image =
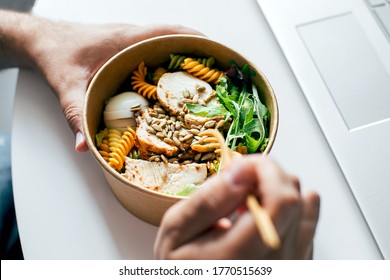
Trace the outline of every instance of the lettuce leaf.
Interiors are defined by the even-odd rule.
[[[229,111],[222,105],[220,104],[210,104],[206,106],[201,105],[197,104],[186,104],[187,107],[189,111],[195,115],[209,118],[217,116],[224,116],[226,120],[230,115]]]
[[[194,184],[188,184],[186,185],[179,191],[174,194],[177,196],[188,196],[194,192],[197,188]]]

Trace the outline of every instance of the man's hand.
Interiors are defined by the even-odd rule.
[[[155,245],[155,256],[160,259],[308,259],[312,257],[312,251],[313,239],[319,215],[319,195],[314,192],[301,192],[298,179],[285,173],[276,163],[269,158],[256,155],[251,155],[236,159],[223,171],[212,177],[197,191],[188,199],[179,202],[171,207],[164,216],[157,237]],[[270,215],[275,225],[282,243],[281,248],[275,251],[266,247],[260,238],[252,216],[245,206],[245,198],[250,193],[255,194],[262,205]]]
[[[82,110],[84,103],[84,96],[90,81],[99,68],[111,57],[125,48],[142,40],[162,35],[183,33],[201,35],[199,32],[182,26],[166,25],[141,26],[121,24],[89,25],[51,21],[33,16],[0,10],[0,67],[21,67],[26,66],[36,68],[42,73],[53,90],[58,96],[66,118],[76,138],[75,150],[80,151],[87,151],[87,146],[83,135],[82,122]]]

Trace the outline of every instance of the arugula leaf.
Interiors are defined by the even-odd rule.
[[[253,153],[259,150],[263,152],[268,143],[268,128],[270,115],[269,111],[260,100],[256,86],[252,81],[251,77],[255,76],[255,72],[246,64],[240,71],[234,64],[230,69],[226,77],[222,79],[216,87],[217,96],[221,104],[229,111],[233,118],[232,123],[226,137],[226,142],[231,149],[235,150],[237,146],[244,145],[248,147],[248,152]]]
[[[227,119],[230,115],[229,111],[222,105],[220,104],[210,104],[206,106],[201,105],[197,104],[186,104],[187,107],[189,111],[195,115],[209,118],[217,116],[223,116]]]

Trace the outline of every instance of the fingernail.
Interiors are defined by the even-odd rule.
[[[85,140],[84,136],[81,132],[77,132],[76,136],[76,140],[75,149],[76,151],[80,151],[81,148],[84,144]]]

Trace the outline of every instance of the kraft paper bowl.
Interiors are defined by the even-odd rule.
[[[264,153],[269,153],[275,140],[278,127],[278,108],[276,98],[271,86],[261,71],[247,59],[232,49],[208,38],[191,35],[167,35],[143,41],[128,47],[114,56],[101,67],[92,80],[87,90],[83,115],[83,122],[85,135],[90,152],[100,165],[107,181],[118,201],[132,214],[146,222],[158,226],[165,211],[172,205],[183,198],[159,193],[136,185],[128,181],[109,165],[100,155],[95,145],[95,135],[100,129],[99,125],[102,120],[102,114],[106,100],[118,93],[119,88],[143,60],[148,67],[156,67],[169,60],[169,54],[189,54],[195,57],[214,57],[220,69],[227,70],[233,60],[240,68],[247,63],[257,73],[253,79],[259,89],[260,98],[270,111],[270,127],[269,144]]]

